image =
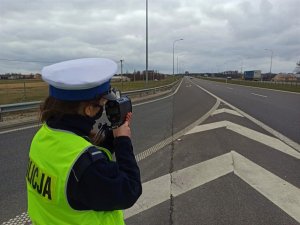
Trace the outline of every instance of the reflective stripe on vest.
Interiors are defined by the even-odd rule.
[[[84,151],[93,145],[83,138],[73,133],[66,131],[51,129],[45,123],[34,137],[30,147],[29,160],[26,177],[27,184],[28,204],[28,212],[33,224],[44,225],[44,224],[75,225],[96,225],[100,224],[111,225],[120,225],[124,224],[123,213],[121,210],[100,212],[89,210],[83,210],[81,211],[72,209],[68,204],[66,190],[67,182],[71,169],[78,158]]]

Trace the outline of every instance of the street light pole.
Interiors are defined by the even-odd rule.
[[[177,73],[176,73],[178,76],[178,54],[177,57]]]
[[[182,37],[181,39],[177,39],[173,41],[173,78],[174,76],[174,55],[175,43],[179,41],[183,40]]]
[[[146,88],[148,84],[148,0],[146,0],[146,69],[145,74],[146,72],[145,76],[146,74]]]
[[[273,50],[269,49],[265,49],[263,50],[270,51],[271,51],[271,55],[270,68],[270,75],[271,77],[272,69],[272,60],[273,54]]]
[[[120,61],[121,63],[121,88],[123,92],[123,61],[125,60],[121,59]]]

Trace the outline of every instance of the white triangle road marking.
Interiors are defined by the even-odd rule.
[[[202,125],[197,126],[192,129],[185,134],[186,135],[216,129],[225,127],[225,128],[235,132],[248,138],[252,140],[253,140],[277,150],[294,157],[298,159],[300,159],[300,152],[297,151],[282,141],[278,139],[264,134],[248,128],[231,122],[229,121],[223,120],[225,121],[221,121]]]

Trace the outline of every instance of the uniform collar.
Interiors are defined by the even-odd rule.
[[[49,127],[56,129],[58,129],[70,131],[78,135],[83,137],[85,136],[89,136],[94,124],[95,124],[95,120],[89,117],[75,114],[68,114],[70,115],[65,115],[59,118],[60,117],[52,117],[46,122]]]

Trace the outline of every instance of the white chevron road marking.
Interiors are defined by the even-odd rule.
[[[129,218],[168,200],[173,196],[175,197],[183,194],[191,190],[232,172],[252,187],[270,201],[280,208],[297,221],[300,222],[300,189],[289,183],[246,158],[235,151],[230,152],[214,158],[165,175],[147,182],[143,183],[143,193],[134,206],[129,209],[125,210],[124,214],[125,218]],[[29,224],[27,213],[23,213],[21,221],[19,216],[5,223],[6,225],[19,224]]]
[[[125,218],[128,218],[142,212],[170,199],[171,196],[176,197],[202,185],[219,178],[227,174],[232,172],[243,180],[269,200],[280,208],[297,221],[300,222],[300,189],[296,187],[251,161],[233,150],[231,152],[206,161],[191,166],[160,177],[147,182],[143,184],[143,194],[133,207],[125,211]]]
[[[245,117],[234,110],[223,108],[221,109],[219,109],[212,113],[212,115],[216,115],[222,113],[226,113],[242,117]]]
[[[185,134],[186,135],[220,128],[225,128],[235,132],[248,138],[258,142],[265,145],[294,157],[298,159],[300,159],[300,153],[282,141],[278,139],[264,134],[248,128],[225,120],[226,121],[222,121],[201,125],[197,126],[192,129]]]

